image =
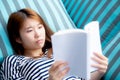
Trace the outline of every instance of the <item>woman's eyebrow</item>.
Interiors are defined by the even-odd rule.
[[[31,26],[29,26],[24,29],[27,29],[34,28]]]
[[[39,23],[36,25],[43,25],[43,23]]]
[[[41,23],[39,23],[35,25],[30,26],[32,25],[26,27],[25,29],[29,29],[35,27],[33,26],[44,25]]]

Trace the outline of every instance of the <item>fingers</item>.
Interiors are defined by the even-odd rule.
[[[95,64],[91,66],[97,68],[97,70],[101,73],[105,73],[107,69],[107,66],[99,64]]]
[[[106,57],[103,55],[98,53],[94,53],[95,56],[91,58],[96,62],[98,63],[96,64],[92,64],[92,67],[98,68],[98,71],[101,73],[105,73],[108,67],[108,61],[107,57]]]
[[[66,62],[61,61],[57,61],[51,66],[50,70],[53,71],[57,72],[61,71],[62,68],[68,65]]]
[[[67,74],[69,70],[68,63],[61,61],[56,61],[51,67],[49,70],[49,75],[51,76],[48,76],[52,78],[52,80],[60,80]]]
[[[91,58],[99,64],[106,65],[108,65],[108,59],[103,55],[99,53],[94,53],[95,56]]]
[[[58,77],[63,77],[68,73],[69,69],[69,67],[66,67],[61,70],[57,72]]]
[[[109,61],[108,60],[108,58],[103,55],[99,53],[95,53],[94,51],[94,55],[99,58],[103,60]]]

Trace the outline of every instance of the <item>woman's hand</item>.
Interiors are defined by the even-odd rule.
[[[94,64],[92,64],[92,67],[98,68],[96,69],[98,70],[92,73],[91,74],[91,80],[99,80],[104,74],[107,70],[108,66],[108,61],[107,57],[106,57],[103,55],[98,53],[94,53],[95,56],[91,58],[98,63]]]
[[[62,80],[68,72],[69,70],[68,64],[66,62],[60,61],[56,61],[51,67],[49,70],[49,76],[48,80]]]

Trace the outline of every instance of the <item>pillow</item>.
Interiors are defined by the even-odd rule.
[[[61,29],[75,28],[75,26],[71,19],[67,13],[61,0],[29,0],[31,1],[27,0],[12,0],[6,1],[8,0],[4,0],[0,1],[0,18],[1,16],[0,21],[0,64],[4,58],[5,57],[9,55],[12,55],[14,52],[11,46],[6,32],[7,32],[6,30],[6,26],[8,19],[9,15],[13,12],[23,8],[30,8],[34,10],[39,13],[54,32],[55,32]]]

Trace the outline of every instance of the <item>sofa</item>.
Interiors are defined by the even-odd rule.
[[[108,69],[106,73],[101,80],[119,80],[120,78],[120,61],[119,63],[120,57],[120,1],[118,0],[113,0],[109,1],[105,0],[8,0],[1,0],[0,3],[0,66],[5,57],[6,57],[14,54],[14,50],[12,48],[7,35],[6,26],[8,19],[9,15],[13,12],[18,10],[22,8],[31,8],[40,14],[47,23],[51,28],[54,32],[61,30],[73,28],[83,29],[85,24],[86,24],[92,21],[99,21],[100,23],[100,34],[102,47],[103,53],[109,60],[109,64]]]

